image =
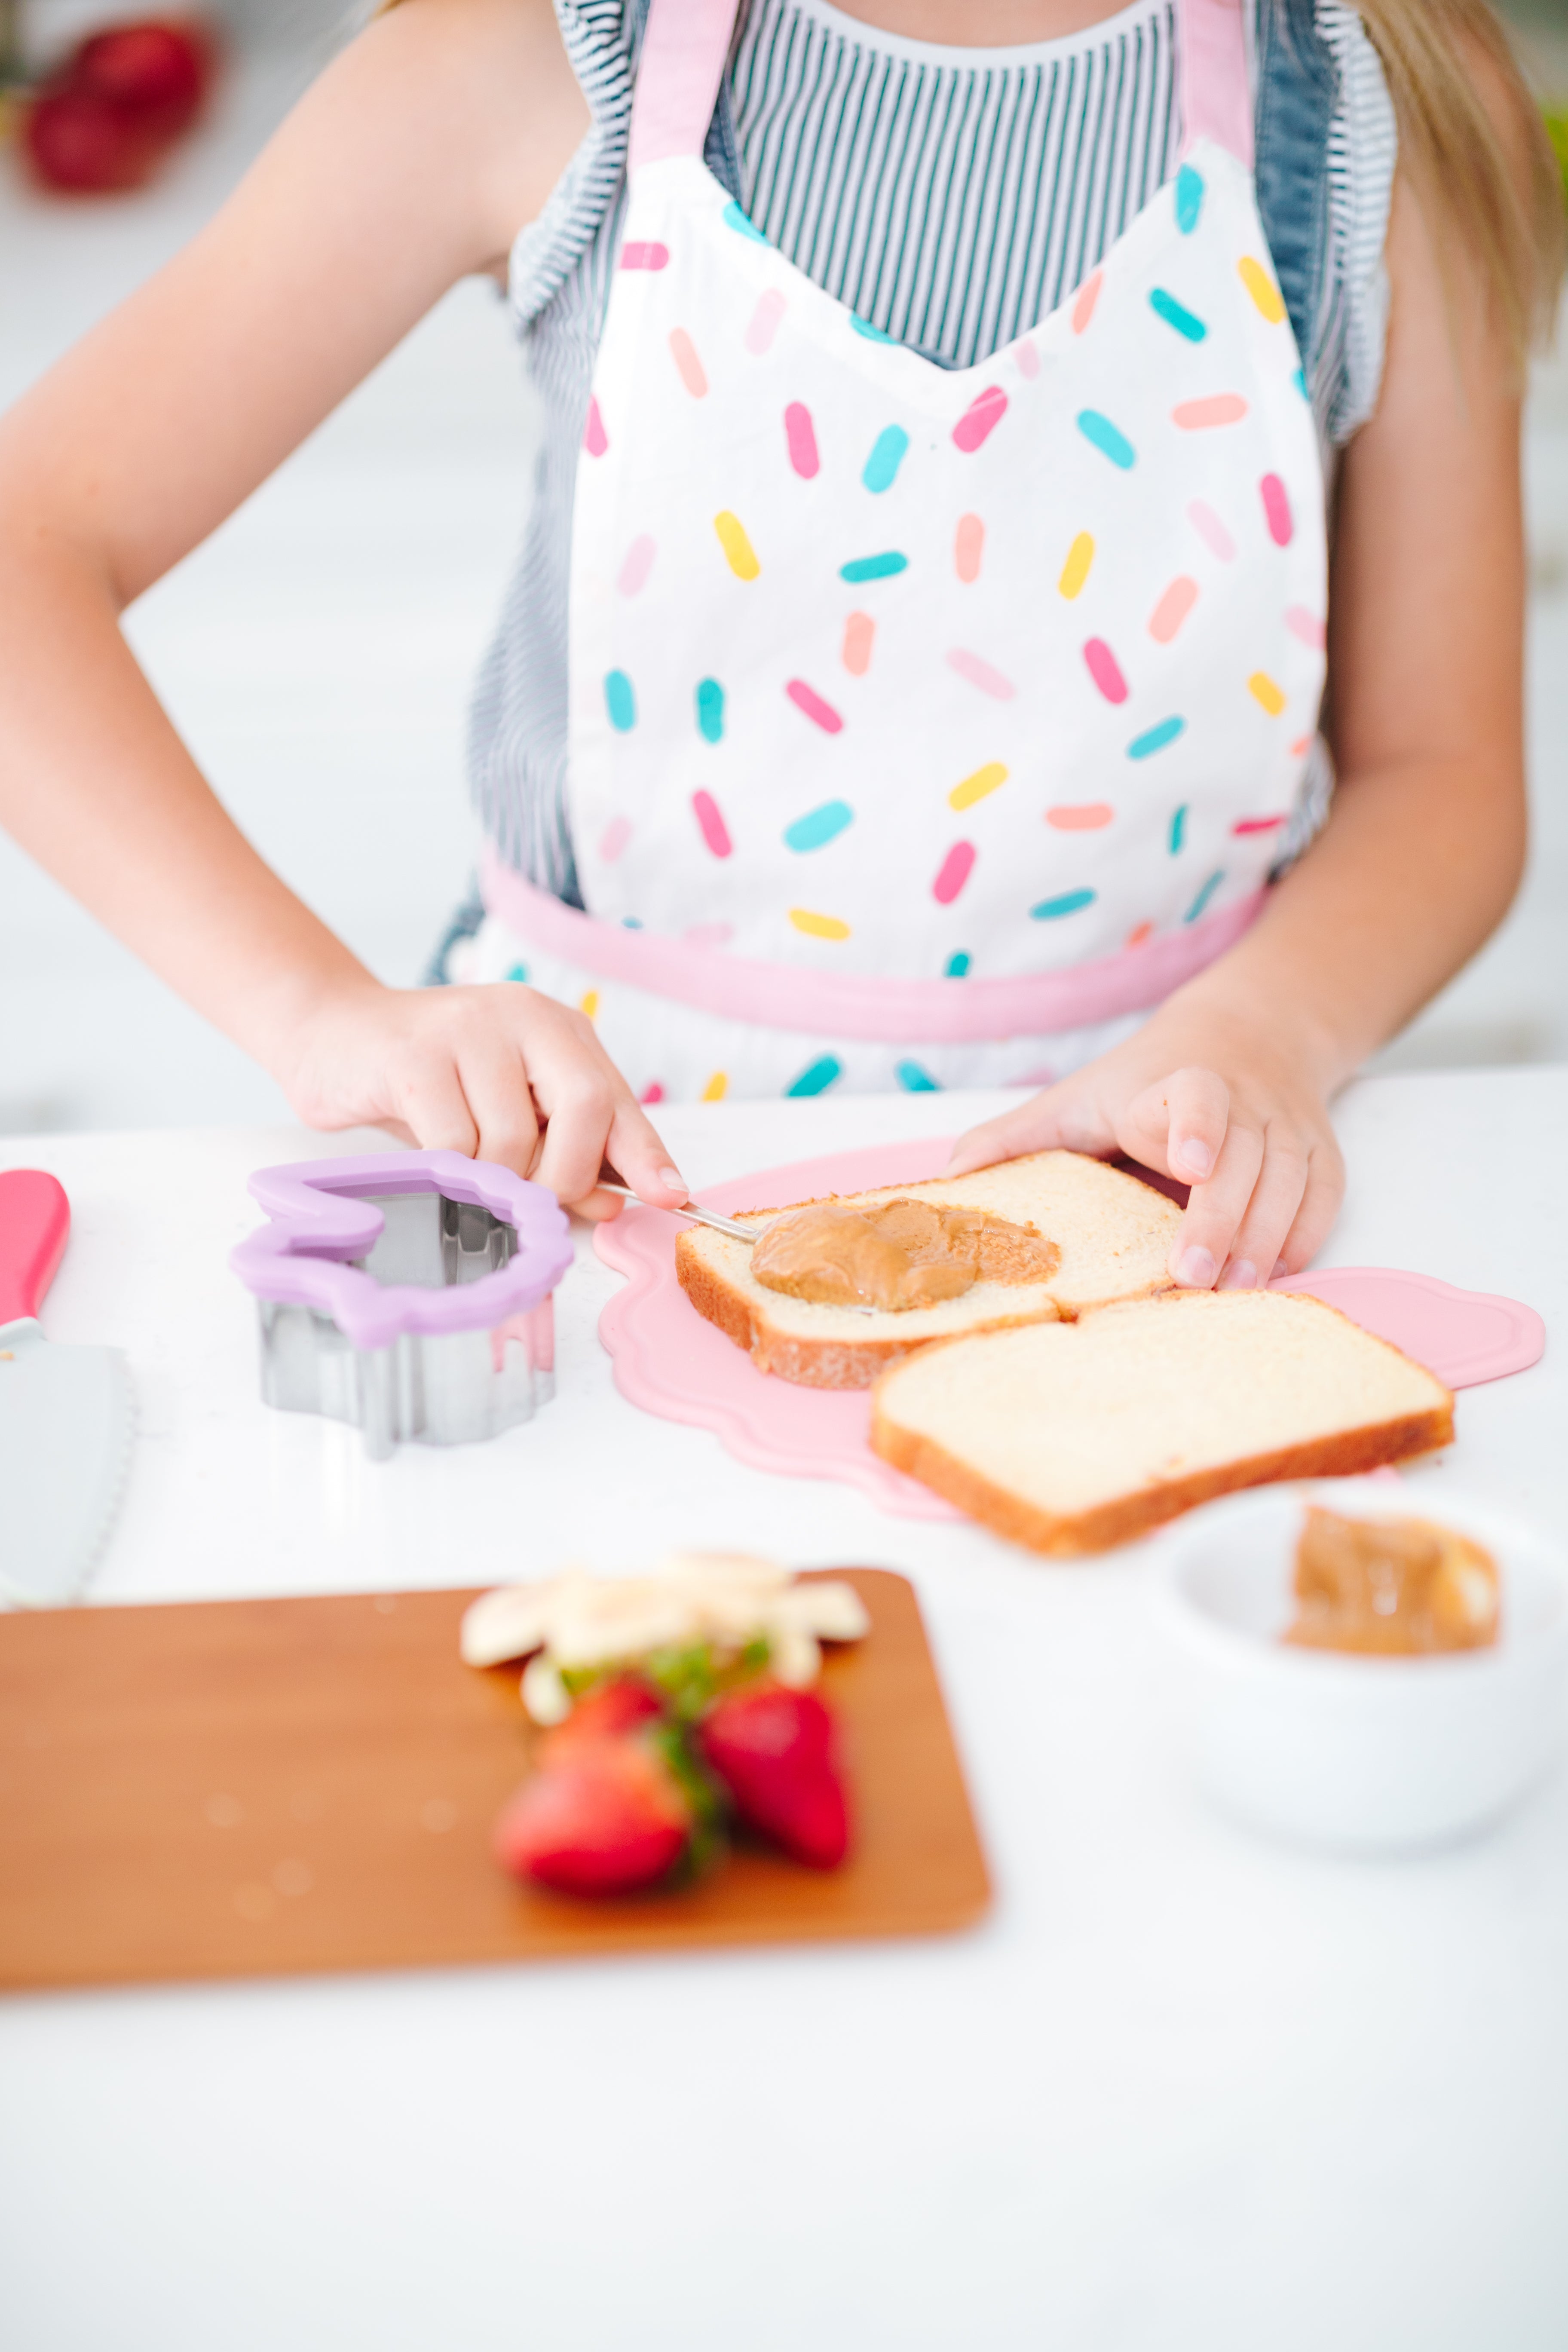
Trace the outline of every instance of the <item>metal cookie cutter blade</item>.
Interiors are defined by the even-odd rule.
[[[350,1157],[263,1169],[248,1184],[269,1221],[231,1253],[230,1266],[258,1299],[264,1402],[360,1425],[370,1458],[385,1459],[403,1440],[446,1445],[478,1441],[525,1421],[554,1394],[552,1291],[574,1259],[568,1220],[552,1193],[499,1166],[443,1150]]]

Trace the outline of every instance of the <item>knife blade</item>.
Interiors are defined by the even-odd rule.
[[[57,1180],[40,1171],[0,1171],[0,1597],[25,1605],[52,1607],[77,1598],[89,1575],[114,1517],[125,1479],[134,1423],[134,1397],[124,1356],[118,1349],[51,1342],[42,1332],[37,1313],[64,1253],[69,1231],[69,1202]]]

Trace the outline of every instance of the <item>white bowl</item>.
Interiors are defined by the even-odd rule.
[[[1476,1496],[1374,1478],[1268,1488],[1235,1496],[1192,1514],[1160,1539],[1161,1616],[1173,1663],[1179,1723],[1200,1788],[1225,1811],[1287,1836],[1364,1852],[1410,1850],[1448,1842],[1487,1826],[1525,1793],[1550,1764],[1568,1720],[1568,1565],[1559,1547]],[[1280,1638],[1294,1616],[1294,1557],[1308,1499],[1355,1517],[1431,1517],[1477,1538],[1500,1567],[1501,1613],[1499,1643],[1486,1650],[1434,1656],[1378,1658],[1286,1647]]]

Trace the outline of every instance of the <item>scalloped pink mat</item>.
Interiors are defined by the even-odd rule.
[[[710,1429],[735,1458],[776,1474],[841,1480],[895,1514],[951,1520],[962,1515],[932,1493],[879,1461],[869,1450],[870,1392],[822,1391],[795,1386],[759,1372],[745,1355],[689,1305],[676,1279],[674,1252],[681,1221],[660,1211],[629,1205],[618,1218],[595,1229],[595,1245],[601,1259],[629,1279],[605,1308],[598,1326],[619,1390],[632,1403],[658,1416]],[[1334,1268],[1285,1278],[1274,1287],[1315,1295],[1424,1363],[1453,1389],[1478,1384],[1530,1367],[1543,1352],[1544,1326],[1535,1310],[1506,1297],[1458,1289],[1427,1276],[1392,1269]],[[723,1213],[784,1205],[810,1197],[921,1181],[940,1173],[951,1151],[951,1139],[846,1151],[756,1172],[701,1192],[700,1203]]]

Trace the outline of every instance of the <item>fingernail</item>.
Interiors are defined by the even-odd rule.
[[[1197,1289],[1207,1289],[1213,1286],[1216,1271],[1215,1260],[1208,1250],[1200,1246],[1194,1246],[1184,1250],[1177,1260],[1173,1270],[1177,1283],[1183,1286]]]
[[[1174,1157],[1179,1162],[1178,1173],[1190,1171],[1197,1180],[1205,1180],[1212,1173],[1215,1156],[1199,1138],[1190,1136],[1182,1139],[1175,1149]]]
[[[1280,1257],[1276,1263],[1270,1279],[1277,1280],[1287,1276],[1289,1270],[1284,1258]]]
[[[689,1188],[679,1171],[672,1166],[665,1165],[658,1171],[658,1180],[663,1186],[684,1196],[688,1195]]]
[[[1258,1269],[1252,1261],[1245,1259],[1232,1262],[1225,1270],[1218,1286],[1224,1289],[1252,1289],[1258,1287]]]

